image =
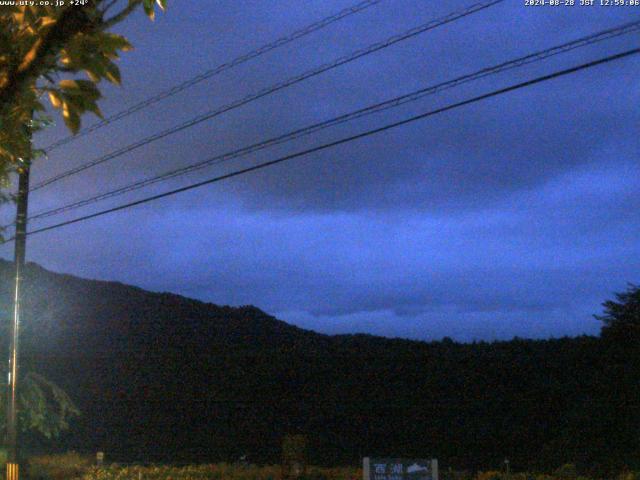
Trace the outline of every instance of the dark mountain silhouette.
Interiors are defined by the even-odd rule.
[[[255,308],[218,306],[167,293],[155,293],[114,282],[92,281],[50,272],[32,263],[26,269],[22,339],[23,369],[40,372],[63,387],[82,409],[83,417],[52,448],[93,452],[103,449],[109,459],[170,462],[232,460],[245,453],[256,462],[278,462],[283,434],[300,432],[309,436],[311,462],[324,464],[357,463],[362,455],[438,457],[445,468],[496,468],[508,457],[514,469],[550,469],[568,461],[595,471],[637,466],[640,450],[638,348],[619,347],[595,337],[461,344],[448,340],[430,343],[362,335],[326,336],[291,326]],[[0,260],[0,315],[9,318],[11,264]],[[43,445],[28,435],[24,440],[33,448]],[[2,358],[6,358],[6,332]]]

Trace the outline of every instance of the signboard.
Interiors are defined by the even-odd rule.
[[[375,458],[365,457],[363,460],[363,480],[438,480],[438,465],[436,459],[416,459],[394,458]]]

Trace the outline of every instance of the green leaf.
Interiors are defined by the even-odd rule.
[[[110,50],[114,51],[118,50],[125,51],[129,51],[133,49],[133,47],[127,39],[123,36],[107,32],[103,32],[100,37],[100,41],[102,45]]]
[[[143,6],[144,10],[147,15],[152,21],[155,19],[154,0],[143,0]]]
[[[58,109],[62,107],[62,100],[60,92],[56,90],[53,90],[48,92],[49,98],[51,103],[53,107]]]
[[[86,80],[63,80],[58,83],[65,96],[72,96],[91,101],[95,101],[101,97],[101,94],[94,82]]]
[[[112,83],[119,85],[121,84],[121,77],[119,69],[116,64],[112,62],[108,62],[105,66],[105,78]]]
[[[63,118],[65,123],[74,135],[79,131],[80,125],[80,117],[78,112],[76,108],[69,103],[65,102],[62,109],[63,113]]]

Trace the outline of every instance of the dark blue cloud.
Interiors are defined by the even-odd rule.
[[[640,252],[636,239],[640,221],[638,113],[640,60],[633,58],[503,96],[241,178],[30,238],[29,257],[50,268],[94,278],[116,279],[156,290],[167,290],[222,304],[253,304],[301,326],[331,333],[362,331],[392,336],[466,339],[556,336],[598,332],[594,314],[602,301],[638,277]],[[522,1],[506,3],[340,68],[151,145],[32,196],[32,211],[68,202],[398,95],[628,21],[631,10],[623,8],[525,8]],[[269,2],[228,0],[175,6],[152,26],[139,16],[122,27],[137,49],[123,58],[124,87],[106,89],[103,111],[112,112],[349,4],[345,1]],[[463,1],[434,3],[403,0],[384,0],[380,5],[196,87],[53,153],[33,169],[36,181],[322,63],[467,4]],[[102,204],[108,206],[315,145],[636,45],[637,34],[612,40],[472,84],[219,167]],[[65,133],[59,125],[37,140],[43,144]]]

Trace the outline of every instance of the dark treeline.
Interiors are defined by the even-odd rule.
[[[253,307],[222,307],[164,293],[153,293],[118,283],[83,280],[30,265],[27,269],[22,344],[23,371],[35,370],[64,387],[84,413],[52,448],[92,452],[102,449],[111,460],[172,462],[233,460],[245,454],[254,462],[277,463],[283,434],[300,433],[308,435],[310,462],[318,464],[356,464],[362,456],[436,456],[444,468],[469,469],[497,468],[508,457],[513,469],[546,471],[571,461],[586,473],[602,473],[640,467],[640,391],[637,338],[626,334],[546,340],[515,340],[505,342],[462,344],[448,340],[429,343],[361,335],[325,336],[293,327]],[[0,260],[0,315],[8,319],[11,287],[10,264]],[[22,436],[32,449],[45,445],[31,435]]]

